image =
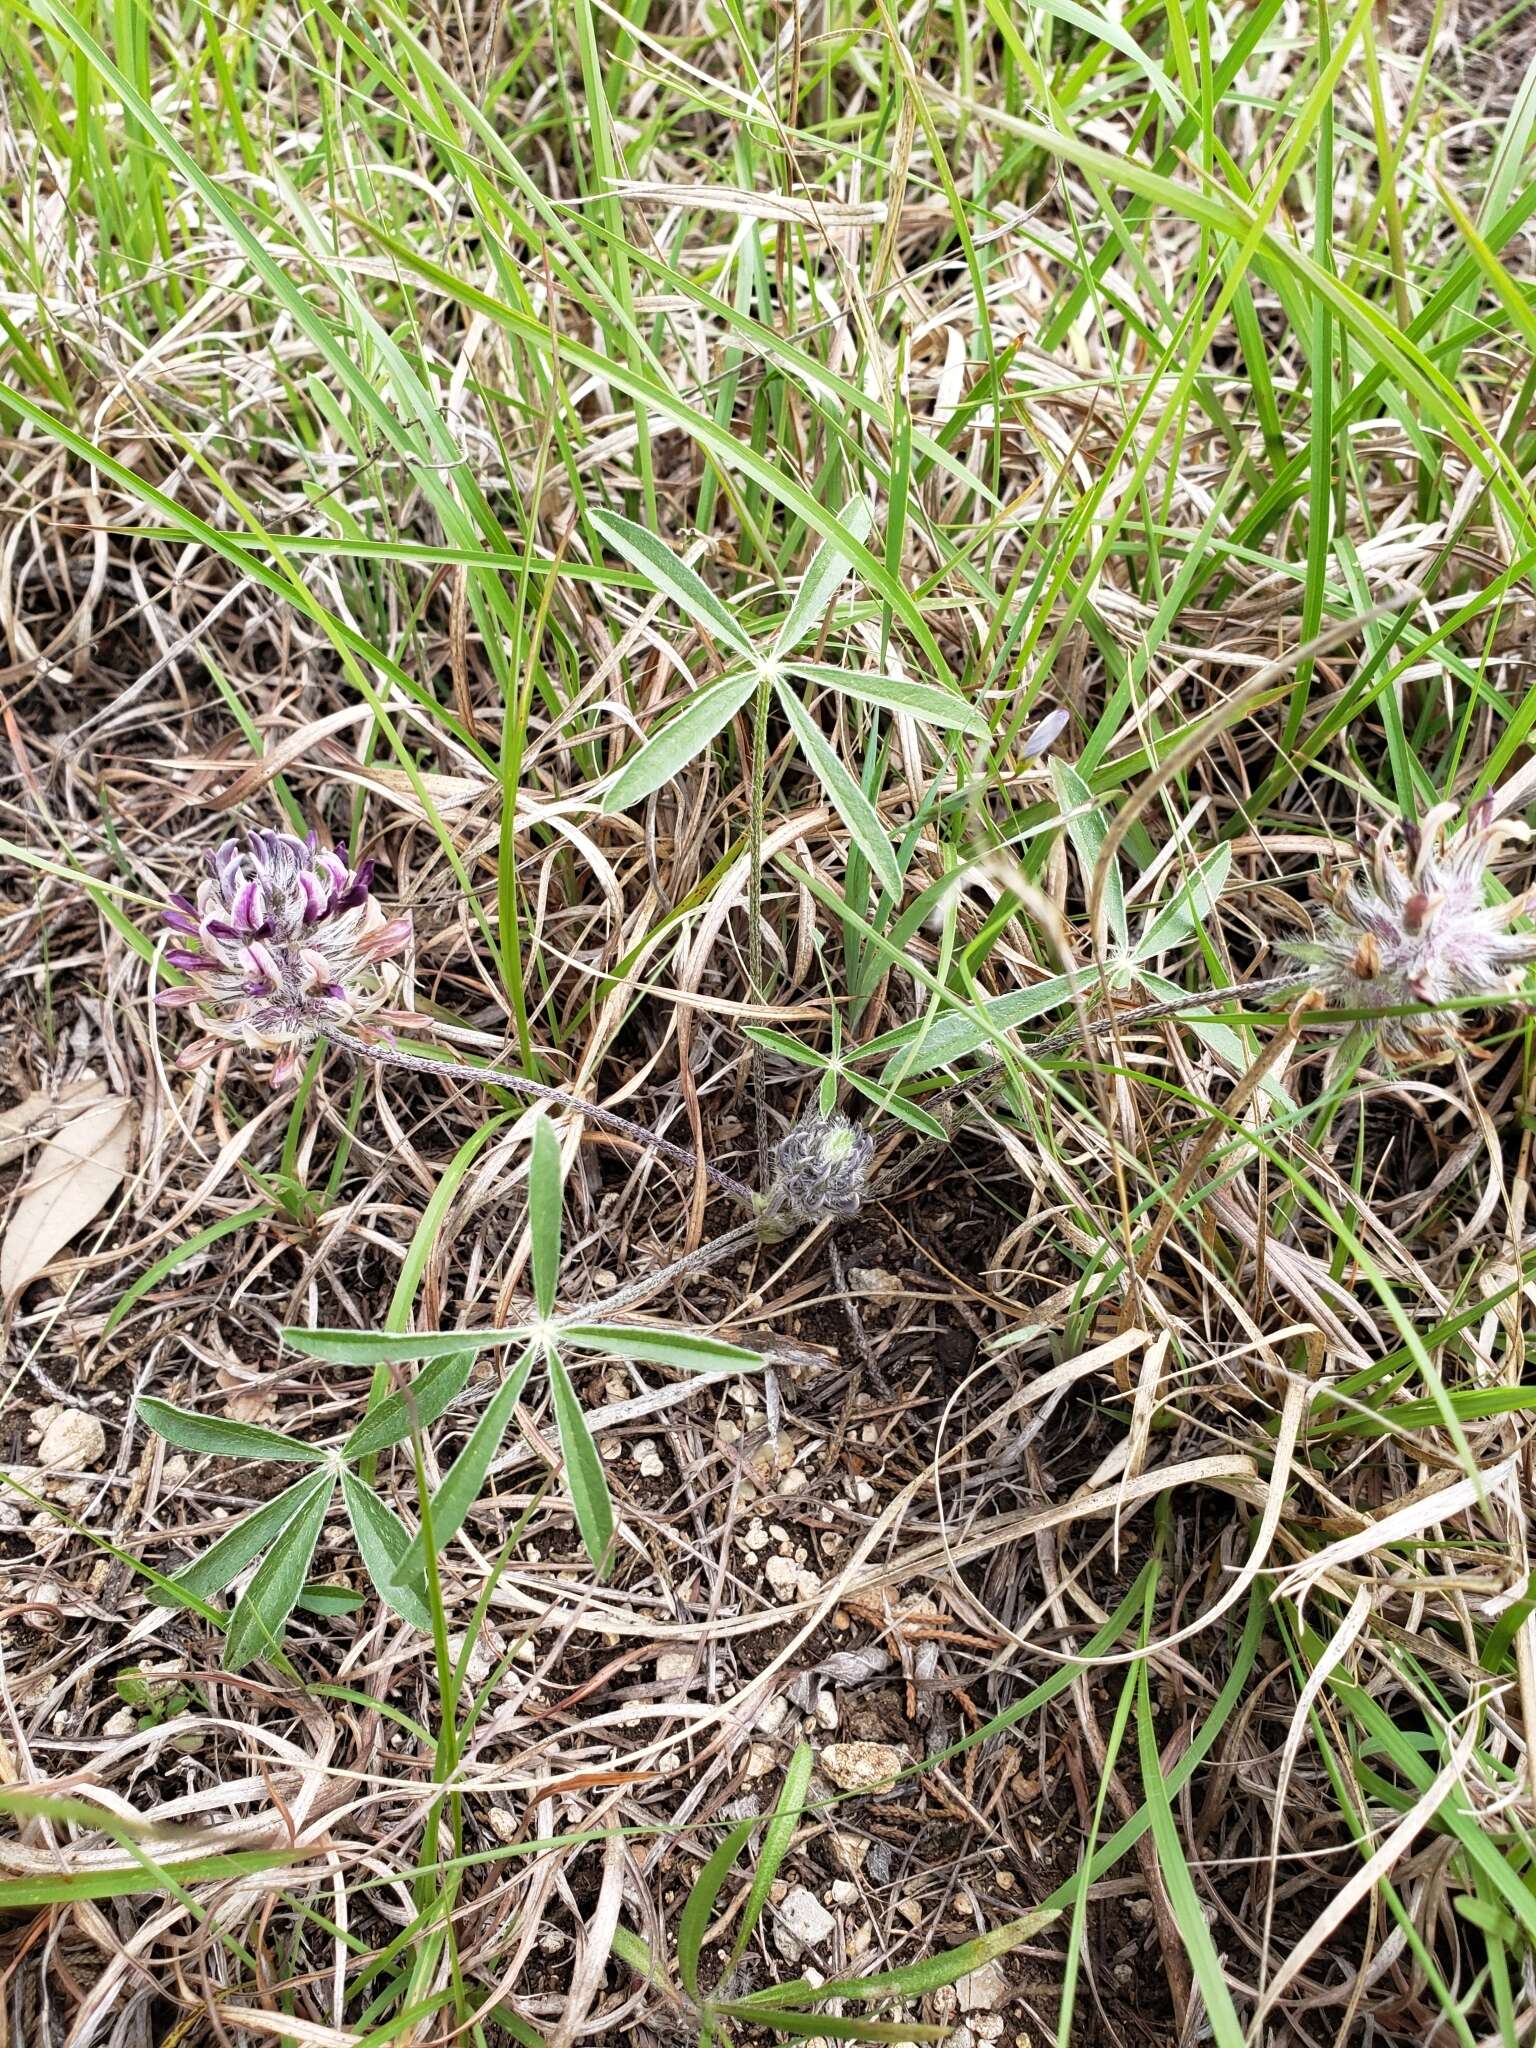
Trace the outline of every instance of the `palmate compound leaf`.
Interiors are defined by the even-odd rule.
[[[765,1361],[760,1354],[715,1337],[675,1328],[593,1322],[560,1324],[558,1331],[560,1345],[593,1350],[628,1361],[666,1366],[676,1370],[719,1373],[763,1370]]]
[[[316,1475],[313,1494],[277,1537],[236,1605],[226,1637],[223,1661],[225,1670],[237,1672],[258,1656],[273,1656],[280,1650],[288,1618],[299,1600],[334,1491],[335,1469]]]
[[[559,1139],[548,1116],[541,1111],[534,1120],[529,1171],[528,1204],[535,1300],[540,1317],[547,1320],[554,1314],[561,1253],[563,1173]]]
[[[431,1617],[421,1582],[402,1581],[398,1575],[401,1562],[411,1546],[411,1532],[377,1491],[356,1474],[346,1470],[342,1476],[343,1499],[364,1568],[378,1593],[397,1614],[427,1635],[432,1631]]]
[[[385,1399],[359,1422],[342,1445],[342,1456],[350,1461],[370,1456],[405,1441],[443,1414],[467,1385],[473,1366],[473,1353],[466,1349],[432,1360],[413,1381]]]
[[[734,672],[690,697],[685,706],[643,742],[618,771],[603,793],[604,814],[614,815],[634,806],[673,778],[715,738],[751,697],[759,681],[755,671]]]
[[[496,1329],[390,1334],[361,1333],[338,1329],[283,1329],[283,1340],[305,1356],[333,1363],[370,1366],[440,1359],[458,1353],[470,1354],[505,1345],[525,1346],[539,1334],[532,1325]],[[721,1371],[760,1370],[764,1362],[759,1354],[717,1338],[662,1326],[604,1323],[600,1303],[593,1306],[598,1313],[555,1324],[560,1344],[599,1350],[612,1355],[689,1370]]]
[[[808,763],[849,832],[894,903],[902,895],[902,875],[890,837],[873,803],[822,733],[792,686],[782,682],[776,695]]]
[[[726,642],[738,653],[752,658],[754,651],[746,631],[694,569],[683,561],[650,530],[608,510],[593,507],[588,516],[605,541],[690,620]]]
[[[937,686],[880,674],[852,671],[831,664],[791,661],[784,666],[795,675],[820,686],[891,711],[906,713],[940,729],[961,731],[978,738],[988,738],[990,730],[985,720],[963,697]]]
[[[782,659],[817,632],[852,562],[834,540],[826,539],[818,546],[776,637],[774,655]],[[866,498],[857,496],[846,502],[839,515],[840,524],[856,539],[863,542],[872,530],[873,512]]]
[[[302,1355],[328,1363],[370,1367],[440,1359],[461,1353],[474,1353],[501,1345],[524,1345],[533,1333],[527,1325],[500,1329],[394,1333],[384,1332],[361,1332],[338,1328],[305,1329],[291,1326],[281,1329],[282,1340]]]

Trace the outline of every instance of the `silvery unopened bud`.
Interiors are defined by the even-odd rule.
[[[1536,958],[1536,934],[1511,928],[1533,906],[1526,896],[1492,907],[1485,898],[1489,862],[1504,841],[1529,836],[1519,822],[1495,820],[1493,798],[1483,798],[1454,833],[1445,832],[1456,806],[1436,806],[1419,825],[1393,820],[1379,834],[1364,861],[1336,887],[1317,940],[1288,949],[1311,968],[1316,985],[1334,1006],[1365,1010],[1420,1009],[1419,1016],[1382,1016],[1375,1027],[1384,1046],[1396,1054],[1427,1059],[1448,1057],[1463,1041],[1457,1011],[1442,1007],[1468,997],[1496,1001],[1516,986],[1519,968]]]
[[[774,1155],[772,1177],[763,1213],[764,1224],[776,1222],[786,1229],[857,1215],[865,1193],[868,1170],[875,1150],[873,1136],[836,1110],[827,1118],[815,1113],[798,1121],[780,1142]]]

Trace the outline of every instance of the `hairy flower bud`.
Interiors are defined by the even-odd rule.
[[[873,1136],[836,1110],[830,1116],[810,1115],[797,1122],[781,1140],[774,1155],[772,1177],[761,1218],[769,1234],[835,1218],[852,1218],[861,1207],[874,1148]]]
[[[234,838],[207,853],[208,872],[194,899],[174,894],[163,916],[175,937],[164,958],[188,977],[185,984],[160,991],[156,1001],[167,1007],[193,1007],[207,1035],[180,1054],[177,1064],[187,1068],[207,1060],[221,1039],[279,1053],[271,1078],[275,1086],[291,1077],[305,1048],[326,1029],[353,1026],[387,999],[393,973],[382,964],[404,947],[411,931],[406,918],[387,922],[368,892],[374,864],[366,860],[354,870],[340,853],[286,833],[252,829],[243,848]]]
[[[1317,939],[1290,948],[1296,960],[1306,963],[1318,988],[1333,1006],[1363,1010],[1420,1009],[1420,1016],[1381,1016],[1375,1028],[1388,1051],[1411,1058],[1446,1058],[1463,1043],[1457,1012],[1445,1006],[1472,997],[1495,1003],[1517,986],[1519,969],[1536,957],[1536,935],[1511,928],[1532,906],[1526,895],[1494,907],[1485,901],[1488,864],[1505,841],[1529,836],[1523,824],[1495,819],[1492,797],[1475,804],[1458,831],[1445,831],[1457,807],[1447,804],[1431,809],[1421,826],[1395,820],[1384,827],[1356,870],[1338,882]]]

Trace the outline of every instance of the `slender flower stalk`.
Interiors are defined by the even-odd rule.
[[[370,1026],[411,1023],[412,1013],[382,1009],[395,983],[386,962],[409,942],[411,926],[406,917],[387,921],[370,895],[373,862],[352,868],[340,853],[319,847],[317,840],[253,828],[243,846],[232,838],[207,854],[208,873],[194,897],[171,895],[164,917],[174,937],[164,956],[187,980],[156,995],[162,1007],[193,1009],[205,1033],[177,1057],[182,1069],[203,1064],[224,1041],[278,1054],[270,1076],[274,1088],[291,1080],[306,1050],[321,1036],[360,1059],[436,1077],[493,1086],[555,1104],[692,1170],[702,1169],[715,1184],[751,1211],[761,1206],[751,1188],[687,1149],[616,1113],[510,1070],[461,1064],[405,1052]]]
[[[701,1168],[715,1185],[748,1208],[756,1207],[757,1198],[748,1186],[690,1150],[625,1117],[557,1087],[503,1068],[469,1065],[406,1052],[390,1042],[363,1039],[339,1028],[327,1033],[333,1043],[357,1057],[381,1065],[440,1078],[493,1086],[562,1107],[613,1133],[652,1150],[691,1171]]]

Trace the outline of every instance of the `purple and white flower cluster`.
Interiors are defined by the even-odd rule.
[[[164,1006],[194,1008],[207,1035],[178,1056],[179,1067],[199,1066],[224,1040],[278,1053],[272,1085],[288,1081],[309,1043],[328,1030],[354,1027],[388,999],[394,971],[383,965],[406,946],[412,928],[405,917],[387,921],[369,892],[374,863],[367,860],[353,869],[340,853],[286,833],[252,828],[244,846],[232,838],[207,854],[208,872],[194,899],[173,894],[164,918],[175,936],[163,957],[188,977],[186,984],[162,990],[156,999]]]
[[[1332,1006],[1363,1010],[1417,1009],[1420,1015],[1381,1017],[1377,1028],[1384,1047],[1399,1055],[1425,1059],[1446,1057],[1464,1043],[1454,1002],[1470,998],[1496,1002],[1517,986],[1519,969],[1536,958],[1536,933],[1511,928],[1536,906],[1528,894],[1491,906],[1485,893],[1489,865],[1505,842],[1530,836],[1521,822],[1496,819],[1494,798],[1487,796],[1472,806],[1463,825],[1452,833],[1445,830],[1458,809],[1453,803],[1434,806],[1419,825],[1393,820],[1380,832],[1361,865],[1337,884],[1318,939],[1288,949],[1311,968],[1313,980]]]

